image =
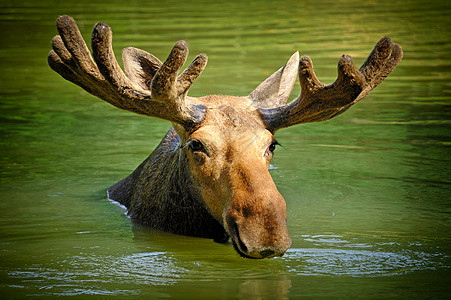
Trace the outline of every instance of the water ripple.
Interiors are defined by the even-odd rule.
[[[56,296],[93,295],[128,295],[139,294],[138,286],[156,286],[171,285],[177,282],[188,271],[176,265],[176,260],[165,252],[152,252],[148,253],[137,253],[120,257],[108,256],[76,256],[65,262],[63,266],[59,265],[53,268],[31,267],[26,269],[9,272],[10,276],[27,282],[28,287],[33,286],[40,292],[31,295],[41,295],[45,294]],[[134,284],[130,287],[131,280]]]
[[[451,267],[445,262],[450,259],[448,255],[441,253],[428,253],[414,249],[425,245],[403,245],[393,242],[384,242],[372,244],[371,245],[363,242],[348,241],[342,237],[337,235],[318,235],[312,236],[304,235],[304,240],[311,243],[316,248],[290,248],[283,258],[289,264],[289,271],[299,275],[331,275],[361,277],[386,276],[399,275],[417,271],[446,269]],[[391,246],[394,250],[389,250]]]

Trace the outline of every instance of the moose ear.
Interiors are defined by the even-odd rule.
[[[248,96],[258,108],[273,108],[285,105],[290,95],[295,83],[298,74],[299,58],[299,52],[295,52],[290,58],[284,67],[281,68],[270,76],[264,81],[254,90]]]
[[[144,90],[150,90],[150,86],[152,79],[163,63],[157,58],[151,54],[143,50],[132,47],[128,47],[123,49],[122,54],[122,58],[124,66],[124,71],[126,75],[132,82],[140,87]]]

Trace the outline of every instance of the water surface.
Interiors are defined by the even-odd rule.
[[[448,298],[450,277],[450,93],[450,4],[445,1],[255,1],[229,1],[225,4],[199,1],[149,1],[145,6],[139,1],[47,1],[7,1],[0,2],[0,107],[1,111],[0,228],[0,288],[7,297],[113,295],[132,298],[291,299],[302,298]],[[288,206],[288,227],[293,240],[292,248],[281,258],[257,261],[240,258],[230,245],[217,244],[209,240],[177,236],[132,224],[124,215],[124,210],[107,200],[106,189],[131,172],[154,149],[170,126],[167,122],[123,112],[93,97],[50,70],[46,63],[51,38],[56,34],[55,19],[60,13],[74,16],[87,40],[94,22],[104,21],[113,28],[116,55],[127,45],[142,48],[164,60],[176,40],[185,39],[190,45],[190,58],[204,51],[209,57],[208,67],[190,91],[191,96],[214,94],[246,95],[297,51],[312,58],[318,78],[327,84],[336,78],[336,63],[343,53],[350,54],[359,66],[381,36],[387,35],[403,46],[405,58],[388,79],[360,103],[332,121],[301,125],[277,132],[277,138],[283,146],[278,148],[271,173]]]

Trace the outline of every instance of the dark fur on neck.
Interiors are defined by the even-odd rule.
[[[127,207],[129,215],[133,221],[165,231],[183,235],[212,238],[218,241],[225,241],[227,235],[222,225],[210,215],[203,201],[200,193],[189,171],[187,159],[180,146],[180,139],[172,127],[153,153],[129,176],[113,185],[108,191],[110,199],[118,202]]]

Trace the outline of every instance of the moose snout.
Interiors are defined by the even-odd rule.
[[[274,201],[268,201],[262,205],[257,205],[249,206],[238,201],[238,204],[233,204],[229,210],[225,219],[226,228],[230,235],[235,249],[241,256],[248,258],[254,258],[258,259],[274,257],[283,255],[291,245],[291,240],[286,225],[286,218],[285,203],[282,197],[283,203],[271,203]],[[277,207],[273,204],[278,204],[281,206]]]

